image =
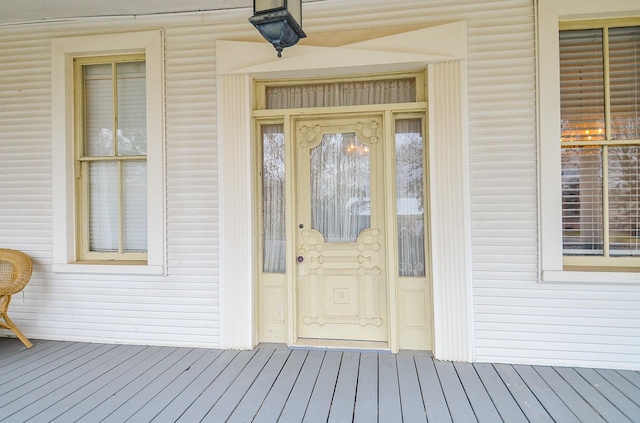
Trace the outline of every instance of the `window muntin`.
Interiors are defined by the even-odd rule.
[[[78,207],[79,223],[78,233],[79,259],[84,260],[147,260],[147,197],[146,74],[144,55],[85,58],[75,60],[76,95],[76,154],[78,189]]]
[[[589,23],[589,27],[560,31],[560,75],[561,107],[563,252],[565,265],[637,267],[640,254],[640,173],[637,166],[640,126],[640,26],[619,27],[603,25],[599,28]]]

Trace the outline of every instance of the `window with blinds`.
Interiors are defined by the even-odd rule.
[[[78,185],[79,255],[82,260],[147,260],[147,157],[146,76],[145,59],[143,55],[75,59],[76,103],[76,168]]]
[[[591,22],[561,26],[560,37],[560,72],[562,171],[562,219],[564,264],[570,266],[602,266],[637,267],[640,263],[640,126],[640,20],[628,26],[605,22],[600,24]]]

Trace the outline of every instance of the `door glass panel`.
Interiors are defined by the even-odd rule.
[[[263,149],[263,214],[263,273],[285,273],[286,262],[285,257],[285,165],[284,130],[283,124],[261,125]]]
[[[422,123],[421,119],[403,119],[396,121],[396,132],[395,136],[396,152],[396,181],[397,213],[399,276],[410,276],[419,277],[425,275],[424,227],[424,219],[423,148]]]
[[[311,220],[312,228],[323,234],[326,243],[355,242],[359,233],[370,226],[370,162],[369,147],[359,141],[355,133],[324,134],[321,143],[310,151],[311,181]]]

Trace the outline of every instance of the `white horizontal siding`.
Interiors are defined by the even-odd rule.
[[[503,23],[490,19],[469,22],[469,118],[475,344],[476,359],[480,361],[498,361],[524,363],[585,365],[603,367],[640,367],[640,289],[636,286],[626,287],[616,286],[598,287],[575,285],[553,286],[538,283],[537,188],[537,161],[535,95],[535,57],[533,8]]]
[[[158,21],[151,19],[148,27],[130,19],[81,21],[74,23],[0,28],[0,163],[0,218],[0,246],[24,250],[34,258],[34,274],[27,288],[13,299],[10,314],[28,336],[38,338],[172,345],[217,346],[219,342],[217,225],[216,124],[214,42],[209,27],[200,27],[192,37],[166,35],[166,155],[167,277],[65,274],[51,273],[51,228],[51,98],[50,41],[52,37],[84,35],[96,32],[135,31],[155,27]]]
[[[35,258],[35,275],[24,293],[15,297],[11,315],[30,337],[185,345],[217,345],[219,341],[218,219],[217,122],[215,39],[259,39],[247,20],[249,9],[203,14],[111,19],[5,27],[0,28],[0,246],[22,249]],[[396,2],[328,0],[304,4],[304,24],[310,43],[316,33],[400,26],[412,27],[466,19],[468,28],[469,159],[474,300],[474,348],[476,360],[550,364],[580,364],[607,367],[640,367],[640,315],[640,286],[547,285],[538,283],[537,172],[534,16],[532,0],[421,1],[405,0]],[[51,274],[51,200],[50,41],[52,37],[165,28],[167,277],[150,277]]]

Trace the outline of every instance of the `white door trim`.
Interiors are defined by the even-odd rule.
[[[430,214],[434,324],[434,354],[437,358],[461,361],[473,361],[470,232],[466,72],[466,22],[457,22],[338,47],[300,46],[288,50],[285,57],[277,59],[270,44],[227,41],[217,41],[218,93],[218,122],[220,213],[220,266],[221,348],[252,348],[255,344],[255,282],[253,237],[255,229],[251,215],[254,205],[252,186],[252,128],[251,121],[253,78],[280,78],[312,76],[332,76],[429,68],[429,130]]]

